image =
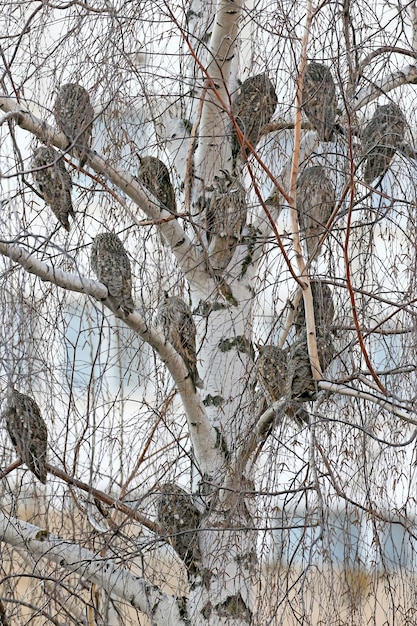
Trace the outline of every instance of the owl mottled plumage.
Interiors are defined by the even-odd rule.
[[[317,386],[313,376],[308,350],[306,331],[304,329],[286,351],[274,345],[266,345],[259,348],[259,355],[255,365],[255,374],[268,402],[272,403],[286,397],[288,403],[285,409],[285,413],[294,419],[300,425],[304,422],[309,424],[309,414],[302,406],[303,402],[315,400],[317,392]],[[317,347],[320,366],[323,371],[329,366],[335,355],[334,347],[328,334],[317,339]]]
[[[200,561],[200,554],[197,529],[199,528],[201,516],[193,501],[192,495],[187,492],[174,483],[168,483],[160,487],[160,494],[157,501],[157,520],[170,542],[172,546],[190,570],[194,569],[196,564]]]
[[[158,199],[160,203],[172,213],[176,213],[176,207],[175,192],[170,179],[169,170],[163,162],[157,158],[152,156],[139,157],[139,162],[138,179],[143,185],[147,189]]]
[[[289,358],[288,351],[273,345],[265,345],[259,347],[259,355],[255,364],[255,372],[257,380],[263,391],[266,399],[271,404],[285,397],[289,400],[285,410],[287,415],[296,420],[300,425],[304,422],[309,423],[309,418],[308,413],[301,407],[292,402],[292,394],[289,382]]]
[[[64,85],[60,88],[55,102],[54,113],[57,124],[59,128],[66,136],[70,143],[75,145],[75,152],[80,161],[80,166],[83,167],[86,162],[88,155],[88,151],[91,146],[92,138],[92,127],[94,116],[94,112],[88,92],[80,85],[75,83],[70,83]]]
[[[156,324],[162,331],[166,339],[182,357],[195,387],[203,388],[203,383],[200,377],[197,369],[196,346],[196,329],[190,308],[182,299],[176,296],[169,296],[165,292],[162,302],[159,304],[156,317]]]
[[[329,332],[334,319],[335,311],[332,295],[332,291],[328,285],[322,281],[315,281],[311,283],[316,330],[317,335],[323,335]],[[301,298],[297,308],[296,314],[294,320],[294,324],[297,333],[302,332],[306,327],[305,311],[303,298]]]
[[[315,398],[316,391],[316,385],[313,378],[307,345],[306,332],[298,339],[296,339],[290,347],[288,358],[288,384],[290,391],[292,397],[300,402],[311,400]]]
[[[225,175],[224,177],[216,178],[216,184],[206,208],[206,214],[208,249],[208,254],[211,266],[215,271],[220,271],[226,268],[232,258],[238,244],[239,239],[246,222],[247,210],[245,190],[236,178]]]
[[[287,367],[287,352],[279,347],[272,345],[259,346],[259,355],[256,361],[255,368],[257,379],[267,398],[271,403],[277,401],[285,395],[286,391]]]
[[[47,428],[45,423],[41,416],[39,407],[32,398],[19,392],[15,389],[12,389],[9,395],[6,409],[4,415],[7,430],[18,455],[28,467],[33,474],[44,484],[46,483],[47,473],[46,464],[47,442],[48,437]]]
[[[68,231],[70,231],[69,216],[74,217],[71,195],[72,184],[70,175],[66,169],[64,162],[59,152],[50,147],[40,147],[35,150],[31,164],[31,168],[34,170],[32,174],[35,181],[44,200],[50,207],[62,226]]]
[[[300,223],[300,227],[305,237],[307,250],[309,257],[311,257],[315,248],[326,229],[326,225],[335,207],[336,199],[336,194],[334,185],[326,173],[324,167],[320,165],[316,165],[304,169],[298,178],[296,187],[297,209]],[[319,248],[317,254],[321,253]]]
[[[276,93],[272,83],[266,73],[262,73],[248,78],[242,84],[232,106],[234,116],[239,127],[242,132],[251,145],[255,147],[259,140],[262,127],[270,121],[273,115],[278,101]],[[240,145],[235,134],[233,134],[232,153],[234,164],[241,151]],[[248,148],[244,153],[249,154]]]
[[[315,399],[317,390],[315,381],[313,375],[308,350],[306,331],[302,331],[298,337],[290,347],[288,357],[288,384],[292,398],[298,401],[306,401]],[[324,371],[328,368],[335,355],[334,347],[328,334],[322,337],[317,337],[317,349],[320,367]]]
[[[308,119],[317,132],[319,139],[326,142],[332,140],[334,131],[337,106],[336,91],[334,82],[330,71],[325,65],[314,62],[307,64],[304,76],[302,100],[302,107]]]
[[[406,125],[406,120],[399,106],[393,103],[377,107],[377,108],[372,118],[365,128],[362,135],[362,143],[363,153],[367,155],[363,177],[366,182],[370,183],[378,177],[383,176],[387,170],[398,146],[403,142]]]
[[[100,282],[101,282],[107,287],[109,294],[109,299],[116,308],[120,308],[127,314],[133,313],[134,307],[134,303],[132,297],[132,289],[131,268],[129,259],[121,241],[114,233],[103,233],[96,236],[93,242],[91,253],[91,267]]]

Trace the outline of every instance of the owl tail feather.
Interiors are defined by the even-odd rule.
[[[193,371],[190,371],[190,375],[192,379],[193,383],[196,388],[203,389],[204,387],[204,383],[202,379],[200,377],[197,368],[194,368]]]

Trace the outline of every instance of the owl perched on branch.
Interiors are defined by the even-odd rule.
[[[109,300],[116,309],[122,309],[126,315],[132,313],[134,309],[134,303],[132,297],[132,285],[130,261],[121,241],[114,233],[103,233],[96,236],[93,242],[91,253],[91,267],[100,282],[101,282],[107,287],[109,295]]]
[[[285,413],[294,419],[298,424],[309,423],[309,413],[301,406],[303,402],[315,400],[317,392],[317,386],[312,371],[308,350],[306,330],[304,330],[286,350],[273,345],[267,345],[259,347],[259,355],[255,365],[255,374],[268,402],[272,403],[284,398],[289,402],[285,408]],[[328,335],[317,338],[317,348],[320,366],[323,371],[329,366],[335,355],[334,347]]]
[[[316,331],[317,335],[323,335],[330,332],[332,324],[334,319],[335,311],[332,295],[332,291],[328,285],[322,281],[312,281],[311,283]],[[303,298],[300,299],[294,319],[294,324],[297,334],[305,330],[306,326],[305,311]]]
[[[292,398],[292,393],[289,384],[289,366],[288,351],[273,345],[259,346],[259,355],[255,364],[255,372],[257,380],[264,393],[266,399],[270,404],[286,397],[289,403],[284,412],[302,426],[302,422],[309,423],[309,417],[307,411],[291,402]]]
[[[18,455],[36,477],[44,484],[46,483],[47,473],[46,464],[47,442],[48,436],[46,424],[41,416],[39,407],[32,398],[19,392],[15,389],[12,389],[9,395],[5,412],[3,416],[5,420],[7,430]]]
[[[308,350],[306,333],[304,332],[300,338],[296,339],[290,348],[288,358],[288,384],[291,391],[291,396],[297,400],[302,402],[314,399],[317,391],[315,382],[313,377]]]
[[[308,351],[307,334],[304,329],[290,347],[288,357],[288,384],[292,398],[301,402],[315,399],[317,391],[316,383],[312,371],[310,359]],[[321,337],[317,337],[317,349],[320,368],[324,372],[330,364],[336,354],[332,343],[328,335]]]
[[[399,106],[393,103],[381,106],[378,106],[372,118],[365,128],[362,134],[362,146],[366,159],[363,177],[366,182],[370,183],[378,177],[383,176],[387,170],[394,155],[396,150],[403,141],[406,127],[406,120]]]
[[[245,189],[236,178],[226,174],[222,177],[216,177],[214,190],[206,207],[206,221],[207,227],[206,232],[208,244],[208,254],[211,266],[215,272],[225,269],[231,260],[238,244],[243,229],[246,223],[247,209]]]
[[[60,153],[50,147],[40,147],[35,150],[30,166],[34,170],[32,175],[44,200],[50,207],[62,226],[68,231],[70,231],[69,216],[74,217],[71,195],[72,184],[70,175],[66,169],[64,162]]]
[[[201,516],[193,501],[192,495],[187,492],[174,483],[166,483],[160,487],[160,494],[157,501],[157,520],[175,550],[189,569],[195,569],[195,565],[200,561],[200,554],[197,529],[199,528]]]
[[[170,296],[165,292],[162,302],[159,304],[155,321],[157,326],[161,329],[166,339],[174,348],[182,358],[187,368],[189,374],[195,387],[203,388],[203,382],[200,377],[197,368],[196,345],[196,329],[190,308],[182,299],[176,296]]]
[[[92,141],[92,126],[94,117],[94,113],[88,92],[80,85],[73,83],[69,83],[64,85],[60,88],[55,102],[54,113],[57,124],[59,128],[66,136],[69,142],[75,146],[75,154],[79,159],[81,168],[86,162]]]
[[[172,213],[176,213],[176,207],[175,192],[170,179],[169,171],[165,164],[158,158],[151,156],[139,157],[138,179],[143,186],[158,199],[161,204]]]
[[[242,84],[232,106],[233,113],[237,124],[244,135],[254,149],[260,138],[260,131],[265,124],[269,123],[273,115],[278,101],[276,93],[272,83],[266,73],[262,73],[248,78]],[[241,147],[236,135],[233,133],[232,148],[233,165],[235,164],[238,156],[241,154]],[[245,145],[244,150],[246,155],[251,154]]]
[[[314,62],[307,64],[304,76],[302,98],[302,108],[308,119],[316,131],[320,140],[325,142],[332,141],[335,125],[337,106],[336,91],[334,82],[330,71],[325,65]]]
[[[266,396],[271,403],[277,401],[285,395],[286,391],[287,367],[287,352],[284,350],[274,345],[258,346],[259,351],[259,355],[256,361],[255,368],[257,379]]]
[[[324,167],[320,165],[316,165],[304,169],[298,178],[296,188],[297,211],[299,218],[300,227],[305,238],[308,255],[311,258],[318,243],[321,237],[326,232],[326,225],[335,208],[336,200],[336,194],[334,184],[327,175]],[[321,248],[319,248],[316,253],[319,256]]]

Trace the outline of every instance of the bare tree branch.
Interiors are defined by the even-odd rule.
[[[366,67],[371,64],[374,59],[384,54],[391,53],[395,53],[416,58],[416,52],[403,48],[392,46],[384,46],[374,50],[361,61],[358,68],[358,74],[361,75]]]
[[[354,397],[369,401],[372,403],[376,404],[385,410],[408,422],[409,423],[417,426],[417,417],[415,417],[415,411],[398,405],[391,402],[380,396],[359,390],[343,385],[322,380],[318,382],[319,388],[326,391],[340,394],[346,396]]]
[[[382,95],[385,95],[394,89],[407,84],[417,84],[417,65],[408,65],[390,75],[384,77],[370,85],[360,90],[353,98],[351,104],[352,110],[357,111]]]
[[[74,573],[96,584],[113,595],[128,602],[131,606],[140,610],[146,614],[151,614],[157,626],[185,625],[175,597],[164,593],[143,579],[131,574],[126,570],[117,566],[112,559],[100,558],[96,552],[92,552],[53,535],[41,528],[0,512],[0,540],[39,558],[44,558],[57,564],[66,570]]]
[[[42,280],[52,283],[58,286],[71,291],[84,293],[93,297],[98,300],[103,300],[107,298],[108,292],[106,287],[102,284],[94,280],[83,277],[78,274],[72,274],[61,270],[39,260],[21,247],[13,243],[7,243],[0,240],[0,253],[22,266],[28,272],[37,276]]]

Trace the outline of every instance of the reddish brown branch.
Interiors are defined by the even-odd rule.
[[[94,488],[90,485],[70,476],[62,470],[48,463],[47,464],[47,471],[52,474],[63,480],[69,485],[74,486],[90,495],[94,498],[107,505],[113,507],[117,510],[126,514],[128,518],[136,521],[157,534],[163,534],[158,524],[151,521],[147,518],[119,500],[99,490]]]
[[[387,394],[386,390],[375,371],[366,348],[361,330],[361,325],[358,318],[354,289],[352,284],[351,275],[349,255],[349,241],[353,211],[355,190],[354,181],[354,162],[352,138],[350,133],[348,142],[350,161],[350,175],[348,184],[350,188],[350,199],[346,229],[346,236],[344,244],[344,257],[346,272],[346,281],[352,308],[352,313],[359,344],[366,363],[370,373],[375,382],[382,393]]]

